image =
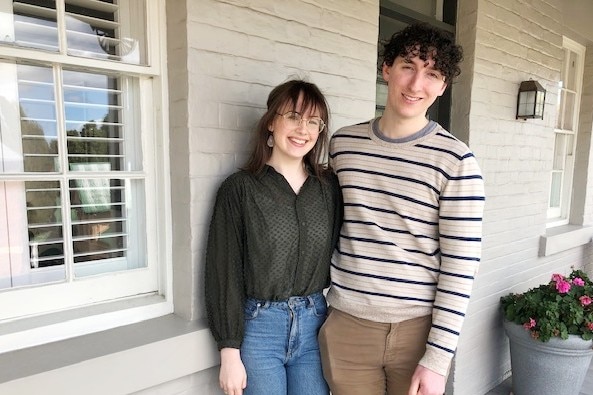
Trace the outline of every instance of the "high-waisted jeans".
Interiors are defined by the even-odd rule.
[[[244,337],[241,349],[241,357],[247,372],[247,386],[243,395],[328,395],[329,389],[323,376],[317,337],[319,329],[325,320],[327,313],[327,304],[322,292],[303,297],[292,297],[284,301],[268,301],[249,298],[245,304],[245,326]]]

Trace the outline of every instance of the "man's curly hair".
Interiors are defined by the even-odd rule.
[[[380,65],[381,70],[384,63],[390,67],[399,55],[406,59],[411,59],[417,56],[422,60],[426,62],[430,57],[435,61],[434,68],[443,74],[446,83],[458,76],[461,72],[459,64],[463,58],[463,54],[462,47],[455,44],[453,35],[445,31],[424,23],[416,23],[408,26],[399,32],[396,32],[384,46],[382,52],[378,55],[383,59]]]

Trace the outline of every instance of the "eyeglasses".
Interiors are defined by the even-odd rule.
[[[325,122],[321,118],[317,117],[308,118],[308,119],[303,118],[301,114],[297,112],[290,111],[283,114],[276,114],[283,117],[284,121],[291,127],[296,128],[300,127],[302,121],[305,121],[305,125],[308,131],[312,133],[320,133],[324,130],[325,126]]]

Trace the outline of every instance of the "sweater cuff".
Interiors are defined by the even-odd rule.
[[[241,347],[241,341],[239,340],[225,339],[217,342],[218,349],[219,351],[223,348],[233,348],[240,349]]]
[[[424,355],[418,364],[423,366],[445,377],[448,375],[451,362],[453,356],[445,355],[429,346],[426,350]]]

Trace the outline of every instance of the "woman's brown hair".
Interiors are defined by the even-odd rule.
[[[313,112],[318,110],[326,126],[319,135],[316,144],[303,158],[305,165],[316,177],[320,177],[327,165],[327,159],[329,108],[324,96],[315,84],[301,80],[290,80],[274,88],[270,93],[267,100],[267,110],[257,124],[254,148],[244,169],[254,174],[260,173],[271,156],[272,148],[268,147],[267,142],[270,135],[269,126],[282,109],[288,109],[295,111],[300,96],[302,95],[302,103],[301,112],[304,113],[308,111]]]

